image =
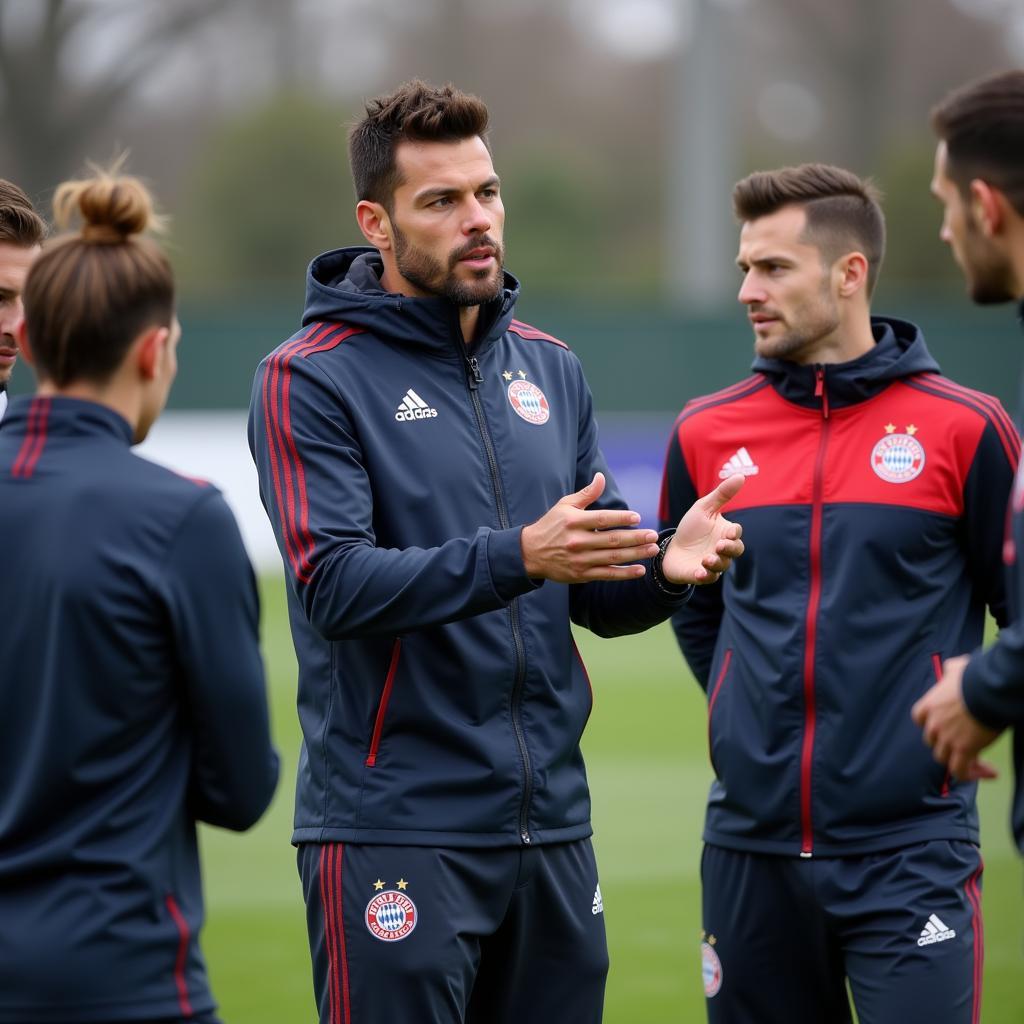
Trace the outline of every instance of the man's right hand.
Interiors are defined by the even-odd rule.
[[[521,536],[521,548],[527,575],[532,578],[568,583],[639,578],[645,574],[645,566],[636,564],[623,564],[651,558],[658,552],[658,535],[655,531],[631,529],[641,518],[638,513],[628,510],[586,510],[588,506],[598,499],[605,489],[605,476],[597,472],[591,483],[579,491],[563,498],[537,521],[523,528]]]

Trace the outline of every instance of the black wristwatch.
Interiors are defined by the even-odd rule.
[[[666,594],[674,597],[681,595],[691,588],[691,584],[681,584],[672,582],[665,577],[662,567],[663,558],[667,549],[674,537],[674,530],[664,535],[659,541],[659,551],[651,561],[653,579],[658,588]]]

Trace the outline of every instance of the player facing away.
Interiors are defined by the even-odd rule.
[[[45,223],[35,210],[28,196],[16,184],[0,178],[0,420],[2,420],[8,403],[7,389],[18,355],[14,329],[22,317],[21,295],[28,268],[40,249],[47,232]]]
[[[666,523],[711,483],[739,470],[748,481],[733,503],[749,551],[721,584],[702,588],[672,618],[682,651],[708,697],[710,757],[714,771],[704,830],[702,954],[708,1018],[714,1024],[831,1024],[850,1020],[847,980],[861,1024],[901,1024],[909,1020],[978,1024],[983,949],[975,784],[958,782],[931,758],[907,712],[940,674],[943,660],[974,648],[981,640],[986,606],[1001,624],[1007,617],[1001,562],[1001,527],[1020,441],[998,401],[942,377],[917,327],[903,320],[871,316],[869,302],[884,253],[884,219],[873,188],[844,169],[816,164],[751,174],[733,192],[739,232],[740,300],[754,331],[756,356],[751,377],[686,405],[669,438],[661,514]]]
[[[1020,316],[1024,318],[1024,111],[1024,71],[1011,70],[973,82],[952,93],[933,111],[933,125],[938,136],[932,192],[944,207],[941,235],[964,273],[971,297],[978,303],[1018,302]],[[1018,469],[1003,548],[1012,621],[988,650],[948,660],[940,683],[916,705],[913,712],[937,758],[961,778],[977,778],[992,774],[990,767],[978,761],[978,755],[1005,728],[1014,728],[1013,745],[1016,779],[1012,824],[1017,847],[1024,853],[1024,582],[1019,556],[1024,546],[1024,479]]]
[[[371,102],[349,138],[359,226],[370,245],[321,254],[310,266],[303,327],[260,364],[253,392],[249,433],[265,503],[284,559],[292,631],[299,665],[298,704],[304,738],[298,773],[294,839],[305,893],[319,1017],[324,1024],[392,1021],[593,1024],[601,1019],[607,960],[603,906],[591,842],[590,801],[579,741],[593,703],[590,686],[569,626],[574,622],[606,636],[638,632],[666,618],[687,599],[690,584],[715,580],[743,550],[738,529],[718,513],[743,478],[719,482],[664,534],[635,527],[640,517],[625,507],[598,448],[591,396],[577,359],[564,343],[514,318],[519,282],[503,269],[503,205],[487,139],[488,110],[477,97],[415,81]]]
[[[24,287],[24,320],[17,329],[19,346],[38,377],[37,393],[13,401],[0,433],[0,535],[5,540],[0,595],[0,929],[0,1022],[10,1024],[84,1024],[88,1022],[215,1022],[215,1008],[198,939],[204,916],[195,822],[242,830],[254,824],[271,800],[277,777],[259,648],[256,584],[231,512],[216,488],[177,475],[131,453],[162,410],[175,373],[179,332],[170,264],[155,242],[139,236],[151,218],[150,196],[133,178],[103,174],[57,188],[56,221],[81,213],[82,231],[55,240],[31,266]]]

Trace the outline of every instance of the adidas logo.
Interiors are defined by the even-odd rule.
[[[592,909],[592,914],[595,915],[603,913],[603,900],[599,884],[598,884],[593,898]]]
[[[413,389],[409,389],[401,402],[395,415],[395,419],[399,421],[411,421],[437,417],[437,410],[428,406]]]
[[[955,930],[948,928],[945,924],[934,912],[928,919],[917,941],[917,945],[922,947],[955,938],[956,934]]]
[[[747,476],[758,475],[759,467],[754,463],[746,447],[742,447],[725,462],[719,474],[722,480],[736,474]]]

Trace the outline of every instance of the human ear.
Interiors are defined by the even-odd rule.
[[[360,229],[369,243],[380,250],[391,249],[391,228],[390,219],[382,204],[361,199],[356,208],[356,217]]]
[[[136,355],[136,362],[140,375],[144,380],[149,381],[156,379],[160,372],[165,352],[170,335],[170,329],[166,327],[153,326],[142,331],[133,344]]]

